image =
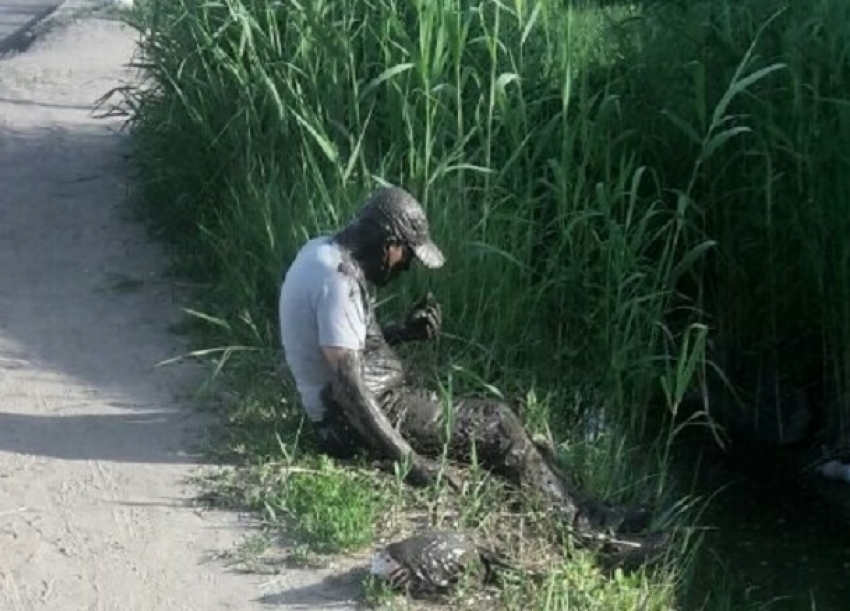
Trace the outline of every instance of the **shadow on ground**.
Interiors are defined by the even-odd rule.
[[[268,606],[288,608],[294,606],[313,609],[338,608],[342,606],[355,604],[352,594],[359,591],[360,585],[368,574],[368,566],[359,566],[341,573],[329,576],[318,582],[300,587],[294,587],[284,591],[266,594],[258,598],[257,602]]]
[[[200,415],[185,400],[199,387],[201,371],[193,365],[157,366],[164,361],[180,355],[186,349],[167,328],[182,319],[180,290],[162,274],[167,267],[165,256],[131,217],[129,203],[129,138],[118,132],[120,121],[92,119],[91,103],[104,92],[92,87],[63,96],[35,74],[36,88],[23,96],[8,79],[0,79],[0,183],[4,186],[0,206],[0,452],[49,456],[66,459],[141,462],[198,462],[198,457],[187,450],[196,440]]]

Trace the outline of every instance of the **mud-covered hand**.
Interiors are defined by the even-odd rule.
[[[391,346],[406,342],[433,339],[440,333],[442,322],[441,308],[432,293],[428,292],[420,301],[415,304],[403,322],[390,324],[382,327],[382,331],[385,339]]]
[[[440,332],[442,324],[442,315],[440,306],[433,294],[429,291],[421,300],[414,305],[407,317],[404,324],[405,335],[411,340],[423,340],[436,338]]]

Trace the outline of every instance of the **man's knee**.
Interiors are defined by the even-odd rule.
[[[453,432],[454,440],[462,445],[474,446],[479,457],[494,467],[511,466],[515,463],[522,461],[522,456],[531,444],[521,422],[508,406],[500,402],[481,399],[465,399],[456,405],[456,425]]]
[[[484,409],[492,428],[498,428],[504,437],[511,440],[514,445],[531,445],[530,438],[522,422],[515,412],[506,404],[501,402],[487,402],[489,403]]]

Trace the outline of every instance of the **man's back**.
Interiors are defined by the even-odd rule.
[[[287,272],[280,292],[279,315],[282,343],[287,363],[294,378],[305,409],[311,420],[320,420],[325,412],[319,396],[322,387],[332,380],[333,375],[321,347],[336,347],[363,350],[366,333],[366,317],[359,284],[353,276],[342,271],[341,266],[344,260],[341,248],[326,235],[309,241],[300,251]]]

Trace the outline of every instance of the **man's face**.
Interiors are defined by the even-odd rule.
[[[413,254],[412,250],[406,244],[395,244],[388,247],[387,255],[388,261],[387,261],[389,269],[394,269],[398,268],[401,271],[406,271],[410,266],[412,260]]]
[[[384,286],[399,276],[401,272],[406,271],[410,268],[413,256],[412,250],[406,244],[393,244],[388,246],[385,252],[384,271],[383,277],[376,283],[380,286]]]

